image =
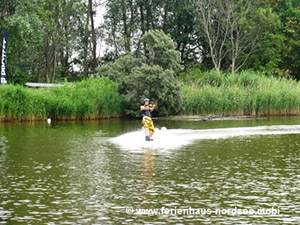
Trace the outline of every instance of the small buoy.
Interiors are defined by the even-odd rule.
[[[47,121],[48,124],[52,123],[51,122],[51,118],[48,118]]]
[[[166,131],[168,129],[166,127],[162,127],[161,130],[162,131]]]

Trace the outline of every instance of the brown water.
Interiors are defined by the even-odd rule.
[[[50,127],[45,123],[0,123],[0,224],[176,224],[300,224],[300,146],[300,117],[237,121],[178,121],[164,120],[154,121],[157,127],[165,126],[169,129],[164,133],[157,132],[152,145],[140,146],[142,136],[135,136],[141,128],[140,121],[131,120],[113,120],[92,122],[52,123]],[[226,213],[235,210],[249,210],[244,215]],[[123,143],[110,142],[113,137]],[[179,144],[184,141],[186,144],[173,146],[173,142]],[[124,133],[128,139],[118,138]],[[265,214],[262,214],[256,210],[265,210]],[[273,208],[273,214],[269,212]]]

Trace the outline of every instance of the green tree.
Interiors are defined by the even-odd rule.
[[[136,46],[137,39],[136,35],[137,31],[137,20],[138,16],[137,7],[137,2],[133,0],[113,0],[108,2],[106,6],[107,8],[107,12],[105,16],[104,15],[105,21],[103,28],[106,33],[106,41],[108,45],[112,48],[111,52],[113,53],[113,58],[116,58],[125,53],[131,53],[134,44]]]
[[[140,67],[135,67],[130,75],[125,78],[124,85],[125,92],[123,93],[124,101],[124,110],[127,115],[138,116],[140,115],[139,108],[142,103],[145,97],[150,97],[152,101],[160,99],[156,110],[160,116],[165,116],[175,114],[179,112],[181,108],[182,102],[179,83],[176,79],[173,71],[168,69],[164,71],[162,67],[156,65],[154,66],[150,66],[145,64]]]
[[[142,65],[142,60],[140,59],[135,58],[128,54],[124,56],[119,58],[113,62],[110,62],[105,65],[101,66],[97,69],[98,75],[101,77],[107,77],[112,80],[118,83],[119,85],[119,90],[121,93],[125,93],[126,89],[125,85],[124,85],[126,77],[130,75],[135,67],[138,67]]]
[[[248,60],[250,56],[257,52],[260,52],[266,50],[266,46],[272,41],[272,45],[278,38],[277,33],[279,30],[281,25],[278,16],[274,13],[269,5],[264,3],[254,3],[248,0],[241,0],[237,1],[230,1],[226,6],[225,14],[228,18],[229,28],[228,36],[229,44],[225,46],[230,49],[229,56],[231,72],[234,74],[242,68]],[[272,61],[272,58],[268,59]]]
[[[142,48],[147,49],[145,42],[139,42],[139,38],[152,30],[161,29],[166,33],[170,34],[172,39],[175,43],[175,47],[180,53],[181,61],[187,64],[193,61],[197,61],[200,57],[201,46],[199,44],[199,36],[196,29],[194,29],[195,24],[194,13],[194,5],[192,0],[113,0],[107,2],[107,10],[103,27],[106,34],[106,41],[110,48],[105,57],[106,58],[114,59],[125,53],[133,53],[137,52]]]
[[[35,69],[34,65],[38,60],[41,56],[40,50],[43,43],[43,33],[40,28],[42,25],[38,15],[39,7],[35,1],[25,2],[20,0],[16,0],[12,6],[11,4],[11,12],[7,16],[6,21],[4,26],[8,29],[9,34],[8,45],[7,52],[8,50],[8,81],[14,83],[22,83],[31,78],[27,74],[33,74]]]
[[[180,53],[175,49],[175,45],[170,36],[165,34],[162,30],[153,30],[153,31],[146,33],[140,40],[140,41],[145,43],[146,49],[143,49],[142,54],[143,55],[147,58],[147,62],[150,66],[157,65],[163,68],[164,69],[169,69],[175,72],[179,71],[181,67]]]
[[[46,82],[54,82],[55,78],[57,74],[63,74],[65,77],[72,65],[71,58],[75,52],[80,56],[85,48],[81,41],[83,36],[84,41],[86,36],[91,34],[86,33],[83,25],[88,15],[88,7],[83,0],[61,0],[55,1],[49,0],[45,0],[39,12],[39,15],[43,25],[44,34],[44,44],[43,48],[45,73],[45,78]]]
[[[269,47],[267,42],[271,40],[276,41],[274,34],[280,29],[280,22],[278,18],[271,9],[269,4],[266,4],[264,1],[236,0],[223,1],[219,0],[195,0],[198,25],[199,32],[205,33],[205,39],[208,45],[211,60],[216,70],[219,71],[222,69],[230,69],[232,73],[235,73],[243,67],[254,53],[266,50],[266,46]]]
[[[282,23],[277,13],[273,10],[271,5],[266,2],[262,2],[258,10],[252,11],[252,17],[249,23],[246,19],[245,23],[251,32],[251,30],[262,29],[262,31],[259,37],[260,37],[257,48],[248,58],[243,67],[243,69],[252,69],[266,72],[269,74],[277,74],[280,69],[283,60],[284,44],[285,37],[282,31]],[[258,28],[256,24],[260,24]]]
[[[158,115],[163,116],[178,113],[182,103],[180,92],[180,84],[175,77],[180,68],[180,53],[175,48],[174,44],[169,36],[165,34],[160,30],[155,30],[149,32],[142,37],[141,40],[148,48],[139,54],[140,58],[135,58],[129,55],[126,55],[112,62],[98,68],[98,73],[100,77],[108,77],[119,84],[120,91],[124,99],[124,104],[123,108],[125,113],[132,116],[139,116],[139,106],[144,98],[148,97],[154,100],[160,99],[159,105],[157,109]]]
[[[162,3],[163,11],[161,16],[162,18],[162,28],[165,33],[170,34],[172,39],[175,43],[176,50],[180,51],[180,55],[182,63],[186,65],[196,62],[200,60],[200,54],[202,54],[202,49],[199,43],[203,43],[203,35],[200,34],[196,28],[196,22],[195,15],[194,4],[192,0],[163,0]]]
[[[15,83],[23,83],[28,80],[43,82],[53,82],[61,77],[67,77],[69,73],[73,73],[73,65],[78,64],[82,69],[83,61],[84,49],[87,49],[87,54],[86,67],[89,67],[92,72],[96,65],[96,31],[93,25],[94,5],[92,1],[87,2],[83,0],[59,0],[55,1],[49,0],[5,0],[0,2],[0,29],[2,37],[4,28],[7,28],[9,33],[8,46],[8,81]],[[88,42],[84,45],[84,40],[91,40],[92,44]],[[85,26],[88,17],[90,22]]]
[[[284,47],[282,57],[282,62],[280,63],[281,71],[282,75],[295,77],[300,80],[300,19],[300,5],[298,0],[277,0],[275,1],[271,1],[273,9],[280,18],[283,25],[281,33],[284,37]]]

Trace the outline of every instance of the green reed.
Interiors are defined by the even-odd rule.
[[[76,83],[68,83],[61,87],[46,88],[38,89],[31,89],[18,85],[0,85],[0,112],[1,120],[41,120],[50,117],[54,119],[91,119],[116,116],[119,116],[121,112],[121,98],[118,92],[118,86],[113,82],[105,78],[98,79],[93,78]]]
[[[182,114],[207,114],[230,115],[293,115],[300,114],[300,84],[296,81],[283,78],[268,77],[264,75],[256,73],[252,71],[244,71],[238,74],[233,75],[231,74],[219,73],[215,71],[203,72],[198,71],[198,76],[195,76],[195,70],[191,73],[181,74],[180,80],[183,80],[183,88],[182,92],[185,99]]]

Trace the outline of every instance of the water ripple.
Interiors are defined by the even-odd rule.
[[[129,151],[111,144],[103,132],[96,131],[91,137],[83,136],[77,136],[65,141],[65,148],[61,151],[46,153],[40,150],[24,149],[26,153],[21,157],[9,148],[5,147],[0,154],[1,177],[0,182],[0,224],[12,224],[16,223],[33,224],[173,224],[193,224],[197,223],[206,224],[295,224],[299,223],[300,205],[300,147],[299,134],[292,134],[261,136],[235,136],[228,139],[197,139],[193,143],[167,153],[154,148],[144,148],[137,151]],[[232,208],[237,207],[242,209],[275,208],[280,208],[281,214],[277,216],[263,215],[245,216],[209,215],[129,215],[125,213],[126,207],[150,209],[163,207],[171,209],[177,209],[189,207],[198,208]],[[39,157],[33,157],[36,152],[40,153]],[[8,147],[8,142],[3,139]]]

